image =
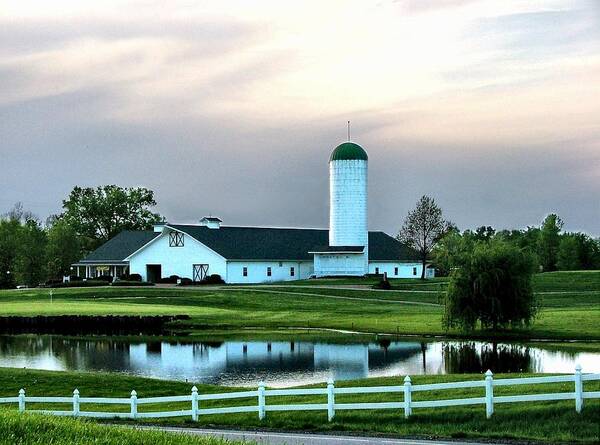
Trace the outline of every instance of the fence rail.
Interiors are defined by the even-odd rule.
[[[333,420],[337,410],[376,410],[385,409],[402,410],[407,419],[415,408],[432,408],[467,405],[485,405],[486,417],[490,418],[494,412],[494,405],[498,403],[512,403],[569,400],[574,400],[575,409],[578,413],[582,411],[585,399],[600,399],[600,391],[592,391],[584,392],[583,382],[600,380],[600,374],[582,374],[581,367],[577,366],[573,375],[566,375],[523,378],[494,379],[491,371],[486,371],[484,380],[429,384],[413,385],[409,376],[405,377],[403,385],[397,386],[350,387],[336,388],[333,381],[329,381],[326,388],[266,389],[264,383],[260,383],[256,390],[211,394],[198,394],[197,388],[193,386],[190,395],[138,398],[134,389],[129,398],[81,397],[79,391],[75,388],[72,397],[52,397],[26,396],[24,389],[20,389],[18,397],[0,397],[0,404],[18,404],[19,412],[25,412],[28,403],[61,404],[72,404],[72,410],[26,410],[28,411],[63,416],[103,418],[118,418],[141,419],[191,416],[196,421],[200,415],[243,413],[258,413],[259,419],[264,419],[267,412],[288,411],[327,411],[329,421]],[[522,385],[536,385],[550,383],[574,383],[574,392],[563,392],[494,396],[494,387]],[[484,388],[485,393],[479,397],[416,401],[412,400],[412,393],[467,388]],[[403,393],[402,401],[380,402],[336,403],[336,395],[363,394]],[[267,404],[267,398],[277,396],[314,396],[316,395],[326,396],[326,403],[272,404]],[[203,401],[243,399],[256,398],[258,404],[251,405],[208,408],[200,408]],[[190,409],[165,411],[138,412],[138,405],[173,403],[190,402]],[[81,404],[101,405],[105,404],[129,406],[129,412],[81,411]]]

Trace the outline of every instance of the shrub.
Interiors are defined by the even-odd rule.
[[[113,281],[113,277],[109,275],[102,275],[94,278],[96,279],[94,280],[103,281],[107,283],[111,283]]]
[[[184,277],[180,279],[180,285],[184,286],[188,285],[192,285],[193,283],[193,282],[190,278]]]
[[[472,254],[464,259],[457,269],[452,271],[447,293],[445,297],[445,312],[443,321],[445,328],[456,327],[471,330],[479,322],[483,328],[493,328],[528,325],[537,314],[538,304],[532,289],[532,276],[535,266],[532,255],[507,242],[496,241],[494,242],[476,244]]]
[[[203,284],[225,284],[224,280],[223,280],[219,274],[213,274],[211,275],[206,277],[200,282]]]
[[[159,281],[159,283],[164,284],[177,284],[177,280],[181,279],[180,278],[179,276],[175,275],[170,275],[172,276],[161,278]]]
[[[142,281],[142,278],[140,274],[121,274],[123,275],[119,276],[119,280],[126,281]]]
[[[373,286],[373,288],[377,289],[386,290],[391,290],[391,288],[392,288],[390,283],[389,280],[384,278],[385,279],[383,279]]]
[[[154,283],[139,281],[131,281],[119,280],[117,281],[112,283],[112,286],[154,286]]]

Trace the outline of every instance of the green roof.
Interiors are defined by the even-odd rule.
[[[92,263],[103,262],[118,262],[122,261],[128,256],[161,234],[153,231],[140,231],[124,230],[85,257],[81,262],[83,263],[88,262]]]
[[[355,143],[351,142],[346,142],[337,146],[333,151],[330,157],[330,162],[336,160],[368,160],[368,156],[366,152],[362,147]]]
[[[329,231],[324,229],[273,228],[253,227],[237,227],[227,226],[216,229],[198,225],[167,224],[167,229],[172,228],[183,232],[199,241],[228,260],[312,260],[314,255],[308,252],[323,252],[327,249],[338,251],[363,249],[363,246],[350,246],[328,247]],[[96,263],[121,261],[161,234],[150,231],[123,231],[86,257],[82,262]],[[418,253],[387,234],[379,232],[369,232],[369,261],[409,261],[418,260]]]

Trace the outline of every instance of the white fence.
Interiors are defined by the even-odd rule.
[[[264,384],[260,384],[257,390],[212,394],[199,394],[196,387],[192,387],[191,394],[179,396],[138,398],[135,390],[126,398],[82,397],[76,388],[71,397],[35,397],[27,396],[22,388],[17,397],[0,398],[0,403],[18,403],[19,411],[24,412],[28,403],[64,403],[72,404],[72,410],[64,411],[42,410],[27,410],[33,412],[65,416],[103,418],[118,418],[141,419],[189,416],[196,421],[200,415],[256,412],[261,420],[265,418],[266,412],[285,411],[327,411],[329,421],[333,420],[337,410],[375,410],[384,409],[403,410],[405,417],[410,417],[413,409],[443,407],[465,405],[485,405],[487,419],[492,416],[495,404],[564,400],[574,400],[576,412],[581,412],[585,399],[600,398],[600,391],[584,392],[583,382],[600,380],[600,374],[582,374],[581,367],[577,366],[574,375],[549,376],[525,378],[494,379],[491,370],[486,372],[484,380],[418,385],[412,385],[410,377],[404,378],[404,385],[398,386],[348,387],[335,388],[333,380],[328,383],[326,388],[286,389],[266,389]],[[572,382],[575,389],[571,392],[494,396],[494,388],[502,386],[531,385]],[[480,397],[456,399],[412,401],[412,394],[416,392],[438,391],[465,388],[484,388],[484,394]],[[335,403],[336,395],[361,394],[385,394],[387,393],[403,393],[403,400],[390,402]],[[267,398],[274,396],[313,396],[315,395],[326,396],[326,403],[274,404],[267,404]],[[138,405],[169,403],[175,402],[190,402],[190,410],[138,412]],[[257,397],[257,404],[252,405],[211,408],[201,408],[203,401],[251,398]],[[81,404],[102,404],[127,405],[131,408],[126,412],[81,411]]]

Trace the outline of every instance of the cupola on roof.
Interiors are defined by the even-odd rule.
[[[344,160],[368,160],[368,156],[365,150],[359,145],[355,143],[351,142],[344,142],[336,147],[331,154],[329,161]]]

